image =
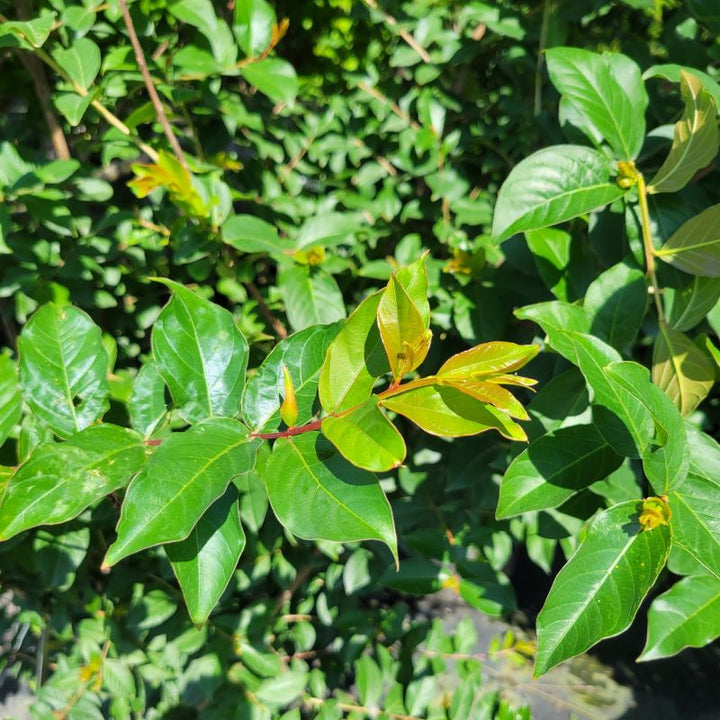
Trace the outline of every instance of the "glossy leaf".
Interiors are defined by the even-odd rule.
[[[717,124],[717,103],[710,93],[705,90],[702,81],[692,74],[681,71],[680,89],[685,106],[683,116],[675,125],[672,147],[664,163],[648,185],[648,193],[676,192],[686,186],[695,174],[709,164],[716,157],[720,143],[720,131]]]
[[[249,253],[264,253],[280,256],[292,251],[292,242],[279,236],[276,228],[266,221],[251,215],[237,214],[229,217],[222,226],[222,237],[224,242],[242,252]]]
[[[630,625],[639,607],[665,564],[670,548],[670,525],[661,525],[651,530],[642,530],[638,520],[642,503],[627,501],[608,509],[594,519],[583,542],[556,578],[537,620],[538,640],[535,674],[540,675],[564,660],[583,652],[602,639],[619,634]]]
[[[338,417],[329,416],[324,419],[321,426],[322,432],[345,458],[358,467],[374,472],[383,472],[391,470],[402,463],[406,454],[406,447],[402,436],[378,406],[378,399],[372,396],[367,402],[348,413]]]
[[[720,84],[706,73],[695,68],[672,63],[654,65],[647,69],[643,74],[643,79],[659,77],[674,83],[680,83],[682,78],[683,73],[690,74],[701,81],[705,90],[711,94],[715,101],[717,106],[720,107]]]
[[[167,280],[158,280],[169,287],[173,293],[171,300],[162,310],[154,326],[152,336],[153,353],[158,370],[168,387],[178,411],[191,423],[212,416],[233,417],[239,414],[248,355],[248,343],[236,326],[232,315],[227,310],[199,297],[180,284]]]
[[[430,323],[430,307],[428,299],[428,285],[427,264],[428,252],[426,251],[420,255],[417,260],[401,268],[394,273],[395,281],[404,288],[422,317],[424,328],[427,329]]]
[[[681,225],[679,229],[674,232],[660,250],[656,251],[656,255],[666,262],[685,272],[695,275],[709,277],[720,277],[720,205],[713,205]]]
[[[87,508],[126,484],[145,462],[145,452],[141,437],[135,432],[109,424],[88,427],[63,443],[46,443],[37,447],[10,479],[0,509],[0,540],[6,540],[24,530],[40,525],[53,525],[71,520]]]
[[[454,387],[435,384],[414,387],[382,399],[381,404],[388,409],[406,417],[430,434],[445,437],[457,437],[473,435],[494,429],[506,438],[514,440],[527,440],[524,430],[505,413],[486,403],[479,401]]]
[[[632,403],[643,409],[652,420],[654,433],[649,436],[639,438],[644,471],[656,493],[663,495],[682,484],[688,472],[689,458],[687,435],[681,416],[666,395],[650,381],[647,369],[639,364],[631,362],[609,364],[602,370],[615,397],[605,405],[611,409],[610,404],[624,408],[618,414],[627,426],[630,419],[638,418],[629,408]]]
[[[701,403],[711,390],[715,380],[715,367],[711,357],[681,333],[669,327],[661,328],[656,338],[653,350],[653,363],[652,374],[653,382],[667,394],[683,416],[687,416]]]
[[[61,307],[51,302],[38,310],[26,325],[18,341],[19,359],[19,377],[25,401],[35,415],[61,437],[67,437],[99,420],[109,407],[109,388],[107,378],[108,361],[100,330],[86,313],[74,307]]]
[[[612,178],[616,171],[614,164],[603,153],[582,146],[560,145],[539,150],[523,160],[514,167],[500,189],[496,204],[492,230],[493,237],[500,243],[514,234],[542,228],[561,223],[599,208],[623,196],[626,191],[619,187]]]
[[[378,292],[365,299],[350,316],[328,349],[325,360],[321,370],[319,384],[319,396],[323,409],[328,413],[337,413],[364,403],[370,396],[377,378],[391,371],[381,339],[376,320],[377,310],[382,294]]]
[[[280,415],[282,420],[288,428],[294,427],[298,421],[298,407],[293,379],[286,365],[282,364],[283,384],[283,399],[280,408]]]
[[[377,322],[381,338],[386,351],[393,378],[398,380],[418,367],[427,355],[432,337],[431,333],[425,326],[420,312],[405,289],[392,275],[383,293],[377,309]]]
[[[644,661],[673,656],[688,647],[703,647],[720,636],[720,579],[711,575],[697,575],[681,579],[669,590],[656,598],[648,610],[648,621],[647,642],[639,660]]]
[[[215,501],[199,520],[185,540],[166,545],[165,549],[181,589],[192,621],[197,625],[202,625],[207,619],[231,580],[246,543],[246,539],[240,521],[236,490],[231,486],[222,497]]]
[[[150,437],[166,418],[168,413],[168,409],[165,400],[165,384],[157,369],[156,364],[151,360],[142,366],[135,379],[131,395],[128,403],[128,407],[132,424],[135,429],[146,437]]]
[[[455,388],[475,399],[494,406],[506,413],[511,417],[521,420],[528,420],[529,417],[524,407],[513,394],[492,379],[486,382],[462,378],[452,378],[448,379],[437,377],[438,384],[445,385]],[[501,381],[507,380],[510,376],[500,375]]]
[[[22,398],[18,383],[16,370],[14,362],[8,355],[0,354],[0,446],[4,443],[20,419],[22,408]]]
[[[188,537],[196,523],[210,505],[223,494],[232,478],[252,468],[258,441],[249,440],[247,429],[236,420],[219,418],[207,420],[182,433],[174,433],[163,441],[140,474],[133,480],[126,494],[117,529],[117,539],[108,550],[105,560],[105,565],[113,565],[125,557],[148,547],[183,540]]]
[[[283,389],[282,366],[286,366],[293,380],[298,409],[297,424],[305,424],[315,415],[319,376],[329,346],[340,330],[340,323],[329,325],[315,325],[293,334],[276,345],[247,383],[243,398],[243,415],[247,424],[257,432],[274,432],[280,427],[280,397]]]
[[[647,284],[644,273],[632,263],[624,262],[616,265],[602,273],[587,289],[583,306],[590,321],[590,332],[604,340],[617,349],[621,350],[633,340],[639,331],[647,310],[649,299]]]
[[[621,465],[623,458],[614,451],[593,425],[576,425],[561,428],[538,439],[512,461],[503,478],[496,512],[497,518],[505,518],[529,511],[557,507],[580,490],[606,477]]]
[[[346,314],[344,302],[337,283],[334,278],[323,270],[300,265],[293,265],[281,271],[278,280],[278,286],[282,294],[289,323],[294,330],[301,330],[311,325],[332,323],[345,318]]]
[[[394,523],[390,506],[375,476],[350,464],[329,446],[318,433],[306,433],[292,439],[280,439],[276,443],[263,475],[271,505],[279,521],[292,533],[304,539],[318,539],[341,542],[375,539],[385,543],[397,558],[397,548]]]
[[[690,471],[684,483],[668,496],[672,512],[673,542],[688,553],[708,571],[720,579],[720,473],[720,448],[716,442],[704,433],[688,429],[691,461]]]
[[[547,50],[546,55],[549,77],[564,99],[583,120],[582,131],[586,124],[591,130],[589,137],[594,141],[596,133],[610,145],[618,159],[627,160],[635,158],[643,145],[645,130],[644,116],[648,101],[638,66],[627,57],[617,54],[600,54],[577,48],[560,47]]]
[[[531,305],[520,308],[515,311],[515,316],[523,320],[529,320],[539,325],[547,335],[547,342],[552,348],[574,363],[575,347],[571,337],[565,334],[568,331],[576,333],[590,333],[590,320],[584,309],[580,306],[558,301],[551,301]]]

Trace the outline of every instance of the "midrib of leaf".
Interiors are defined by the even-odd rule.
[[[704,532],[705,536],[709,536],[713,544],[720,550],[720,543],[716,538],[714,534],[707,526],[701,517],[687,501],[681,493],[675,491],[674,495],[678,502],[682,502],[686,509],[695,519]],[[716,578],[720,579],[720,572],[716,569],[712,568],[705,560],[704,555],[699,554],[696,549],[677,539],[677,535],[672,540],[685,549]]]
[[[214,413],[210,400],[210,391],[205,373],[206,364],[204,355],[203,355],[199,337],[197,333],[197,328],[189,308],[183,299],[179,298],[178,299],[186,313],[192,330],[192,337],[195,343],[202,367],[202,371],[195,372],[202,377],[202,381],[205,391],[205,397],[207,409],[210,414]]]
[[[570,630],[575,628],[575,625],[578,619],[585,611],[595,599],[599,591],[603,588],[613,572],[624,558],[628,551],[636,540],[637,536],[631,536],[609,567],[605,570],[599,579],[585,595],[583,600],[579,604],[577,611],[568,613],[563,619],[564,627],[559,640],[555,644],[554,652],[567,636]],[[563,605],[568,605],[566,601]]]
[[[600,91],[586,75],[584,70],[580,70],[578,66],[574,65],[575,71],[587,81],[586,87],[590,86],[600,100],[600,107],[604,108],[609,116],[614,127],[623,149],[628,159],[630,158],[631,154],[626,144],[623,133],[612,110],[612,106],[605,101],[605,93]],[[609,80],[621,93],[626,99],[627,96],[623,89],[615,81],[606,65],[603,65],[603,69],[606,73]],[[572,105],[572,100],[568,99]],[[593,125],[597,125],[593,120]]]
[[[208,468],[219,460],[225,455],[248,441],[248,437],[242,437],[239,441],[228,446],[219,453],[215,455],[197,470],[186,482],[182,484],[180,490],[161,508],[150,518],[144,522],[143,530],[152,523],[156,521],[158,517],[165,513],[167,509],[174,505],[191,484],[195,482],[198,477],[205,473]],[[167,541],[159,541],[145,547],[151,547]],[[124,547],[128,547],[129,541],[125,541]],[[133,537],[137,537],[137,532]],[[228,480],[232,479],[232,475]]]
[[[66,392],[66,397],[72,416],[74,426],[76,431],[80,429],[77,418],[76,408],[73,402],[69,376],[67,371],[67,367],[65,361],[65,355],[60,337],[60,331],[57,313],[53,312],[52,316],[56,333],[58,352],[61,360],[60,364],[65,382],[64,388]]]
[[[694,619],[699,616],[712,605],[720,601],[720,590],[717,591],[713,597],[706,602],[696,608],[696,610],[687,614],[683,613],[681,622],[666,635],[662,636],[662,640],[665,641],[673,637]],[[688,647],[687,643],[684,647]],[[656,643],[658,646],[660,643]]]
[[[685,406],[686,394],[683,386],[681,369],[680,364],[676,360],[675,350],[672,344],[666,328],[664,324],[660,323],[660,330],[668,351],[671,366],[674,374],[674,378],[677,384],[681,410]]]
[[[612,188],[612,184],[606,182],[569,190],[553,196],[544,202],[539,204],[535,205],[533,209],[525,213],[520,219],[524,218],[534,213],[540,208],[544,208],[552,203],[577,194],[586,193],[595,189]]]
[[[684,244],[680,246],[669,248],[665,247],[655,251],[655,256],[664,256],[676,254],[690,250],[695,250],[700,249],[720,243],[720,237],[716,237],[712,239],[704,242],[692,244]]]
[[[313,472],[312,467],[305,458],[292,441],[288,443],[295,454],[299,457],[302,464],[315,482],[318,488],[324,492],[329,498],[368,528],[373,533],[373,537],[378,537],[379,533],[363,518],[356,513],[328,490],[320,481],[317,475]],[[324,464],[319,459],[313,466],[317,464]]]

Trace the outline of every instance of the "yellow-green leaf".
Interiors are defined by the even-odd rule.
[[[690,181],[697,171],[708,165],[716,157],[720,143],[720,132],[716,121],[717,107],[715,100],[704,88],[702,81],[693,75],[681,70],[681,94],[685,103],[685,110],[683,116],[675,125],[672,147],[665,161],[647,188],[650,193],[673,192],[681,189]]]
[[[525,431],[505,413],[488,404],[474,398],[453,387],[441,385],[425,385],[418,387],[413,387],[404,392],[384,398],[381,402],[383,406],[406,417],[430,434],[445,437],[470,436],[494,429],[508,439],[526,441]]]
[[[514,372],[521,368],[537,355],[540,346],[534,345],[519,345],[514,343],[497,341],[485,343],[455,355],[445,362],[438,372],[438,377],[447,377],[489,380],[489,376],[496,376]]]
[[[715,370],[712,359],[683,334],[671,328],[662,328],[656,339],[654,347],[652,376],[653,382],[669,396],[683,416],[689,415],[707,395],[712,387],[715,377]]]
[[[673,234],[656,254],[664,261],[690,274],[708,277],[720,277],[720,203],[710,207],[684,223]]]
[[[392,276],[380,300],[377,313],[377,320],[381,338],[386,351],[394,379],[398,380],[419,366],[426,357],[431,341],[431,333],[425,326],[422,315],[405,288]]]
[[[287,366],[283,362],[282,366],[284,390],[284,398],[280,408],[280,415],[282,420],[288,427],[292,427],[297,423],[298,417],[298,406],[293,381]]]
[[[323,420],[321,428],[322,432],[345,458],[357,466],[375,472],[382,472],[390,470],[401,464],[405,458],[406,448],[402,436],[378,406],[378,400],[375,396],[359,407],[342,417],[328,417]]]
[[[486,382],[463,378],[438,378],[439,384],[453,387],[481,402],[488,403],[505,412],[512,417],[521,420],[528,420],[529,417],[524,407],[514,395],[499,384],[491,382]]]

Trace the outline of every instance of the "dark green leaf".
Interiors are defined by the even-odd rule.
[[[18,383],[15,365],[11,358],[4,354],[0,354],[0,445],[2,445],[20,420],[22,408],[22,399]]]
[[[278,280],[278,286],[282,294],[289,323],[294,330],[301,330],[311,325],[332,323],[346,317],[345,307],[342,295],[335,279],[323,270],[301,265],[293,265],[281,271]]]
[[[677,230],[670,237],[660,250],[656,251],[656,255],[666,262],[692,275],[711,277],[720,277],[720,205],[714,205],[687,221]]]
[[[151,360],[142,366],[135,379],[128,405],[131,421],[134,428],[146,437],[150,437],[167,416],[168,411],[165,399],[165,384],[157,369],[155,363]]]

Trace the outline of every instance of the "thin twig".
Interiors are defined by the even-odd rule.
[[[364,82],[358,83],[358,88],[380,101],[390,105],[390,107],[393,113],[402,119],[411,127],[415,130],[420,130],[421,126],[416,122],[396,103],[391,100],[377,89],[372,87]]]
[[[545,0],[543,8],[542,24],[540,34],[535,76],[534,109],[534,117],[539,116],[542,108],[542,88],[543,80],[542,71],[544,63],[544,54],[546,49],[552,0]]]
[[[384,711],[378,708],[372,708],[354,704],[339,702],[335,707],[345,712],[363,713],[367,716],[373,718],[377,718],[381,716],[389,718],[392,720],[423,720],[417,716],[394,713]],[[304,700],[305,704],[312,708],[321,707],[328,702],[322,698],[309,697]]]
[[[432,61],[430,56],[423,46],[409,33],[406,30],[399,28],[397,20],[392,16],[380,8],[375,0],[363,0],[364,4],[368,7],[382,15],[386,23],[392,30],[397,32],[402,39],[418,54],[425,63],[431,63]]]
[[[252,282],[248,282],[244,285],[258,305],[259,309],[268,322],[272,327],[276,335],[282,339],[288,337],[288,331],[279,319],[274,315],[265,302],[261,294],[256,285]]]
[[[134,25],[125,0],[118,0],[120,8],[142,76],[157,117],[178,161],[187,169],[187,161],[183,151],[171,127],[156,89],[149,72],[142,48],[139,41]]]

